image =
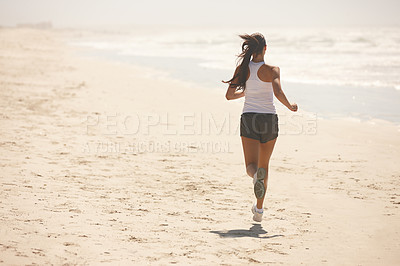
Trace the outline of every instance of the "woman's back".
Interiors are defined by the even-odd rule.
[[[263,81],[259,78],[258,73],[259,69],[264,65],[264,61],[257,62],[249,61],[249,77],[246,82],[245,97],[245,101],[243,109],[243,113],[253,112],[258,113],[271,113],[275,115],[276,111],[273,100],[273,89],[272,82],[267,82]]]

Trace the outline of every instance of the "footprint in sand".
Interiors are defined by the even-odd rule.
[[[78,244],[71,242],[64,242],[63,245],[66,246],[80,246]]]

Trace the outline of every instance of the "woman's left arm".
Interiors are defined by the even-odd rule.
[[[236,85],[239,79],[238,75],[236,78],[234,78],[228,87],[226,94],[226,96],[225,94],[227,100],[232,100],[240,98],[244,96],[245,95],[243,90],[238,91],[236,90],[237,86],[238,85]],[[239,66],[238,66],[235,71],[234,75],[235,77],[238,72],[239,68]]]
[[[228,88],[226,95],[226,99],[228,100],[232,100],[240,98],[244,96],[245,95],[243,90],[237,91],[236,90],[236,86],[232,85],[231,84]]]

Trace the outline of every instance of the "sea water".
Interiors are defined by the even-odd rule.
[[[237,34],[260,32],[266,37],[267,43],[266,64],[280,66],[282,86],[289,99],[308,111],[313,112],[323,117],[353,117],[361,120],[380,119],[400,124],[400,27],[342,27],[338,28],[320,27],[309,28],[284,27],[226,28],[176,27],[135,27],[131,26],[117,29],[93,30],[88,34],[80,34],[69,43],[73,45],[90,48],[84,54],[105,57],[109,59],[127,62],[167,71],[171,77],[197,83],[213,89],[220,90],[224,95],[227,85],[220,81],[231,78],[237,62],[237,56],[241,51],[241,40]]]

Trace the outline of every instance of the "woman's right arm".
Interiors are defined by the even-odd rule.
[[[275,97],[284,105],[290,110],[296,112],[298,108],[297,105],[298,104],[290,104],[290,103],[287,99],[281,87],[280,80],[280,71],[279,67],[273,67],[272,70],[273,74],[273,78],[272,82],[273,90]]]

